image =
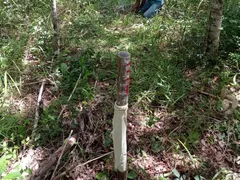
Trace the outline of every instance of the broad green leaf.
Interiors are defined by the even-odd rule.
[[[175,176],[179,178],[180,177],[180,173],[176,170],[178,169],[173,169],[172,171]]]
[[[68,68],[67,64],[66,63],[62,63],[61,66],[61,70],[63,73],[67,72]]]
[[[137,177],[137,173],[134,171],[130,171],[128,174],[128,179],[135,179]]]
[[[180,178],[180,180],[186,180],[186,175],[182,175]]]
[[[112,132],[108,131],[105,133],[105,137],[104,146],[107,147],[112,144],[112,138],[110,137],[110,133]]]
[[[3,155],[0,159],[0,175],[6,171],[7,165],[7,160],[5,155]]]
[[[147,158],[148,156],[146,152],[142,150],[141,152],[142,152],[143,157]]]
[[[107,137],[106,138],[104,144],[105,147],[107,147],[112,143],[112,139]]]
[[[5,158],[7,159],[11,159],[13,156],[12,152],[10,155],[10,153],[6,155]]]
[[[103,176],[103,178],[102,176],[100,180],[107,180],[108,179],[107,176]]]
[[[199,175],[196,175],[194,178],[194,180],[204,180],[205,178]]]
[[[107,179],[107,177],[106,172],[98,172],[100,173],[96,174],[96,179],[99,180],[103,180]]]
[[[21,177],[21,173],[19,172],[11,172],[2,178],[5,180],[13,180],[19,177]]]

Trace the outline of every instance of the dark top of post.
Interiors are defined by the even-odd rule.
[[[128,99],[130,80],[130,53],[126,51],[122,51],[118,53],[118,70],[117,87],[117,102],[116,102],[118,106],[123,106],[127,104],[128,103]]]

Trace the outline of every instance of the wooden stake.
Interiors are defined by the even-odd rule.
[[[126,52],[127,51],[123,51],[118,53],[118,69],[117,88],[117,99],[116,104],[119,106],[126,106],[128,103],[128,98],[130,82],[130,53]],[[118,180],[127,180],[127,170],[123,172],[122,172],[117,169],[117,172]],[[127,166],[127,161],[126,163],[126,168]]]
[[[130,80],[130,53],[129,53],[125,51],[121,51],[123,52],[119,52],[118,57],[118,71],[117,88],[117,102],[116,102],[118,106],[123,106],[127,104],[128,104],[128,99]]]

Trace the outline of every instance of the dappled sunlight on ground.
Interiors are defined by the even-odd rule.
[[[141,169],[144,169],[151,178],[162,176],[162,177],[167,175],[170,176],[173,169],[177,168],[178,171],[182,173],[187,173],[192,176],[195,173],[189,174],[189,171],[196,172],[197,169],[200,168],[200,164],[199,160],[194,159],[193,162],[187,153],[175,154],[172,148],[177,144],[176,140],[172,139],[169,135],[175,128],[172,123],[176,118],[176,115],[169,113],[164,109],[156,109],[154,113],[154,118],[149,118],[150,116],[139,109],[130,109],[128,127],[128,141],[129,155],[132,161],[130,165],[133,164],[135,168],[141,172]],[[141,175],[144,176],[144,173]]]
[[[161,161],[161,156],[157,156],[149,155],[146,153],[145,153],[141,155],[143,156],[139,156],[132,158],[132,165],[134,165],[134,168],[139,169],[144,169],[144,171],[146,171],[152,180],[155,177],[163,176],[167,173],[171,172],[171,170],[166,163],[162,159]],[[144,174],[141,173],[142,179],[144,179]]]
[[[215,130],[209,130],[205,133],[204,137],[201,140],[199,146],[199,156],[206,161],[216,168],[232,167],[232,171],[240,173],[240,165],[237,159],[239,157],[229,146],[229,141],[225,141],[224,138],[225,138],[225,134],[217,131]],[[231,133],[229,133],[228,136],[231,136]],[[226,138],[229,140],[230,137]]]
[[[61,44],[58,56],[52,52],[52,25],[50,19],[51,4],[40,7],[34,2],[32,17],[25,22],[25,12],[27,8],[18,1],[14,2],[6,1],[9,6],[5,8],[23,20],[6,18],[7,26],[3,28],[4,38],[0,42],[6,54],[0,55],[0,68],[4,73],[0,75],[1,96],[0,113],[0,135],[2,141],[0,145],[0,159],[7,154],[13,156],[6,161],[7,173],[20,163],[21,171],[30,168],[33,174],[45,168],[44,177],[38,178],[49,180],[56,167],[55,175],[62,175],[61,179],[82,180],[104,179],[117,180],[113,162],[112,121],[116,96],[117,62],[117,52],[127,49],[131,54],[131,79],[127,123],[128,169],[136,174],[135,180],[150,180],[165,177],[170,180],[176,178],[176,174],[184,175],[189,179],[196,179],[196,175],[200,175],[207,179],[223,180],[240,179],[240,158],[239,153],[240,139],[240,114],[239,110],[240,90],[237,79],[239,68],[234,73],[234,68],[238,67],[239,56],[223,59],[225,68],[215,66],[208,69],[207,61],[203,56],[203,45],[208,6],[206,2],[183,1],[169,1],[161,12],[152,19],[146,19],[137,14],[121,14],[117,0],[102,1],[92,0],[71,1],[63,0],[58,2],[59,14],[59,24]],[[38,95],[40,87],[43,81],[45,82],[41,99],[40,115],[36,130],[36,138],[32,143],[29,136],[33,130],[33,122],[36,117]],[[65,155],[61,156],[67,138],[74,133],[74,140]],[[224,85],[227,92],[223,98],[220,94]],[[229,66],[225,60],[237,63]],[[55,162],[48,167],[49,161]],[[229,114],[226,113],[227,109],[231,110]],[[6,22],[0,17],[1,22]]]
[[[51,153],[49,149],[38,147],[40,148],[34,149],[29,149],[22,152],[20,156],[21,160],[20,161],[20,166],[22,166],[24,168],[30,168],[33,174],[38,170],[39,170],[40,165],[41,161],[44,161]]]

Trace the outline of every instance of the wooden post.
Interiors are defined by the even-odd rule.
[[[130,53],[129,53],[125,51],[122,51],[118,53],[118,71],[117,88],[117,102],[116,102],[118,106],[123,106],[127,104],[128,104],[128,99],[130,80]]]
[[[127,106],[128,102],[128,98],[130,81],[130,53],[126,52],[127,51],[123,51],[118,53],[118,69],[117,88],[117,98],[116,105],[121,107],[126,106]],[[117,170],[117,172],[118,180],[127,180],[127,168],[126,169],[124,172]],[[123,130],[123,136],[121,137],[126,137],[126,130]],[[126,147],[127,140],[123,138],[124,139],[125,147]],[[127,161],[123,163],[126,163],[125,166],[126,168],[127,166],[127,162]],[[125,121],[126,123],[126,118]],[[119,142],[114,142],[117,143]]]

